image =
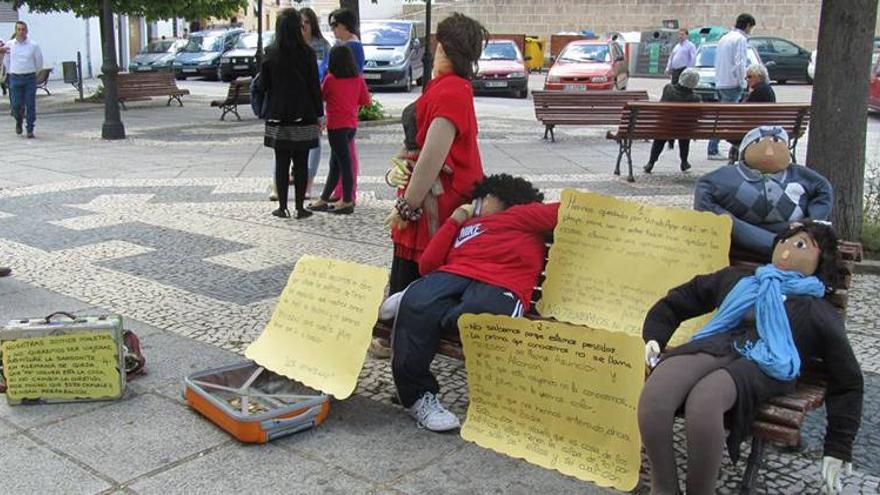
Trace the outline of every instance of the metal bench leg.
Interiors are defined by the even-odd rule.
[[[236,117],[238,121],[241,121],[241,118],[238,112],[237,111],[237,104],[232,106],[231,111]]]
[[[548,134],[550,130],[550,126],[549,125],[545,125],[545,131],[542,139],[546,141],[548,138]]]
[[[50,96],[51,94],[47,87],[40,87],[37,89],[43,89],[41,90],[45,91],[46,95],[48,95]]]
[[[763,463],[763,457],[765,445],[765,439],[753,435],[752,442],[751,453],[750,453],[740,489],[740,493],[744,495],[752,495],[756,493],[756,489],[758,473]]]
[[[635,181],[633,173],[633,168],[632,164],[631,151],[632,141],[629,141],[628,145],[626,149],[626,154],[628,166],[628,173],[627,182],[633,182]]]
[[[122,110],[127,110],[126,105],[125,107],[124,101],[120,99],[118,102]]]
[[[172,100],[176,100],[181,108],[183,105],[180,96],[170,96],[166,104],[166,106],[170,106]]]
[[[229,111],[227,105],[222,105],[220,108],[222,112],[221,115],[220,120],[223,121],[225,120],[225,116],[228,112]]]
[[[551,125],[550,128],[551,143],[555,143],[555,132],[554,134],[555,125]]]

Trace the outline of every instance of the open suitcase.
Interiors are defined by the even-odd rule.
[[[184,397],[189,405],[240,441],[248,443],[265,443],[274,439],[314,427],[323,422],[329,412],[329,396],[323,394],[315,395],[313,391],[285,377],[267,370],[252,361],[198,372],[184,378]]]

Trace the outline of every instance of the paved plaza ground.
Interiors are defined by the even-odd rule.
[[[393,387],[388,361],[368,358],[353,398],[333,403],[329,418],[321,427],[262,446],[243,446],[184,405],[181,396],[181,379],[194,371],[242,361],[242,350],[262,331],[296,260],[306,253],[389,267],[392,251],[381,221],[392,206],[393,192],[381,178],[402,138],[397,122],[361,127],[357,139],[361,167],[357,211],[351,216],[316,215],[304,221],[278,219],[268,214],[275,207],[267,198],[273,151],[262,146],[262,124],[243,108],[244,121],[222,121],[208,102],[225,94],[225,84],[189,81],[181,84],[193,90],[182,108],[165,106],[161,99],[131,103],[122,115],[129,138],[116,142],[101,141],[102,106],[72,103],[73,91],[56,83],[50,86],[55,95],[38,97],[37,140],[15,137],[6,101],[0,102],[0,235],[0,264],[13,267],[13,276],[0,279],[0,321],[63,310],[81,313],[113,312],[124,315],[126,326],[140,334],[148,362],[146,374],[131,382],[123,401],[11,408],[0,399],[0,493],[383,493],[513,493],[609,493],[613,491],[483,449],[453,434],[439,435],[418,429],[402,409],[392,404]],[[565,187],[609,194],[656,205],[690,207],[695,179],[721,164],[705,160],[705,143],[691,145],[691,172],[678,172],[677,151],[666,151],[650,177],[640,173],[650,147],[647,142],[634,145],[636,183],[629,183],[611,174],[618,147],[603,137],[606,129],[558,128],[556,144],[544,143],[529,100],[478,97],[477,102],[482,157],[487,173],[503,172],[526,176],[554,200]],[[880,276],[862,273],[855,276],[847,319],[849,335],[865,373],[865,411],[854,454],[855,474],[846,479],[846,493],[880,493],[880,327]],[[772,449],[760,481],[761,493],[817,493],[825,414],[810,415],[802,450],[788,454]],[[462,363],[439,357],[435,362],[444,401],[463,419],[467,405],[466,375]],[[397,115],[417,94],[378,93],[390,114]],[[734,493],[743,467],[724,462],[720,492]],[[868,155],[876,159],[880,150],[880,117],[869,117]],[[782,101],[808,101],[809,86],[776,87]],[[633,89],[648,89],[657,100],[663,82],[634,79]],[[325,142],[320,177],[326,172],[329,150]],[[648,493],[644,481],[637,492]],[[685,435],[678,430],[679,448]]]

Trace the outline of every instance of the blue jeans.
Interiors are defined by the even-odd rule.
[[[319,166],[321,155],[321,148],[319,143],[319,146],[315,148],[310,149],[308,164],[308,178],[310,182],[314,179],[317,173]]]
[[[737,103],[741,100],[744,90],[740,86],[735,88],[718,88],[719,97],[720,103]],[[719,141],[715,139],[711,139],[708,143],[708,147],[707,151],[709,155],[715,155],[719,154],[718,145]]]
[[[12,113],[17,122],[21,122],[26,108],[26,127],[29,132],[33,131],[36,118],[36,74],[27,74],[25,75],[9,74],[10,86],[10,94]]]

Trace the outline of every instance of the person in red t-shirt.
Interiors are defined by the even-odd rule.
[[[479,22],[455,12],[438,24],[432,78],[424,94],[416,101],[417,138],[418,150],[408,156],[415,164],[410,175],[401,182],[395,207],[386,222],[391,226],[394,251],[390,281],[391,293],[398,292],[419,277],[418,268],[419,257],[436,231],[457,207],[470,201],[470,193],[475,183],[483,179],[483,170],[477,142],[477,123],[474,109],[471,79],[488,33]]]
[[[350,49],[344,45],[339,45],[332,48],[329,55],[328,73],[322,85],[322,95],[326,108],[328,139],[331,149],[328,177],[321,195],[320,199],[309,205],[309,209],[316,211],[325,211],[337,214],[351,214],[354,210],[352,160],[350,151],[357,127],[359,107],[370,104],[370,95],[363,77],[359,74],[354,57]],[[341,174],[342,198],[334,203],[328,202]]]
[[[458,418],[442,406],[437,397],[439,386],[429,367],[438,349],[441,334],[445,331],[457,331],[458,316],[465,313],[485,313],[521,316],[529,307],[532,291],[542,269],[546,253],[545,234],[554,229],[557,222],[559,203],[542,204],[543,195],[525,179],[499,174],[488,177],[473,190],[474,203],[458,207],[439,229],[422,254],[418,267],[423,277],[410,284],[399,298],[392,345],[392,373],[401,403],[422,427],[434,431],[444,431],[460,427]]]

